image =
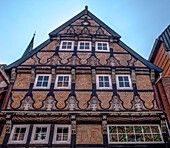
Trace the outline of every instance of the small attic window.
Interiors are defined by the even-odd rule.
[[[109,52],[109,46],[108,42],[96,42],[96,51]]]
[[[73,50],[74,44],[74,42],[72,41],[62,41],[60,45],[60,50]]]
[[[80,41],[78,44],[78,50],[81,51],[91,51],[91,42],[85,41]]]

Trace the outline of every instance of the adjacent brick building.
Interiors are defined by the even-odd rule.
[[[160,67],[164,70],[163,71],[160,77],[157,82],[157,86],[159,90],[160,95],[162,99],[163,106],[167,116],[169,124],[170,124],[170,25],[169,25],[156,40],[153,47],[152,51],[149,58],[150,62],[151,62]]]
[[[120,147],[141,147],[164,148],[168,138],[165,117],[159,99],[160,99],[155,86],[155,78],[162,70],[153,64],[143,58],[120,40],[121,37],[114,31],[90,12],[87,8],[50,33],[48,39],[36,48],[32,50],[33,39],[21,58],[6,67],[6,71],[10,76],[10,85],[3,106],[2,112],[6,119],[6,123],[2,131],[1,137],[3,146],[12,147],[51,147],[80,148],[91,147],[95,148]]]

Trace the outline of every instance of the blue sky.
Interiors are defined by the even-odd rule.
[[[84,9],[85,5],[88,5],[90,11],[96,16],[104,22],[121,36],[121,40],[124,42],[134,50],[147,59],[149,55],[155,40],[164,30],[170,23],[170,12],[169,8],[170,4],[170,0],[0,0],[0,7],[1,5],[0,14],[0,64],[4,63],[9,64],[20,58],[28,45],[35,31],[36,31],[34,46],[35,47],[39,45],[49,37],[48,34],[53,30],[64,23],[71,18],[76,15]]]

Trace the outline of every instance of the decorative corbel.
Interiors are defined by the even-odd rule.
[[[107,115],[103,115],[102,118],[102,128],[103,134],[107,134]]]
[[[31,71],[31,78],[30,82],[33,83],[34,83],[35,79],[35,68],[32,68]]]
[[[92,83],[96,83],[96,70],[94,69],[92,69]]]
[[[132,83],[136,83],[136,74],[135,70],[131,70],[131,73]]]
[[[152,84],[153,83],[155,82],[155,71],[152,69],[150,75]]]
[[[72,134],[76,134],[76,115],[71,115],[71,128]]]
[[[11,74],[11,82],[13,83],[15,81],[16,77],[16,68],[13,68]]]
[[[52,68],[52,83],[55,83],[56,73],[56,69],[54,68]]]
[[[8,135],[11,131],[12,126],[11,115],[6,115],[6,124],[5,125],[6,129],[6,133],[8,133]]]
[[[116,81],[116,76],[115,69],[112,69],[111,77],[112,81],[112,83],[114,83],[115,85]]]
[[[76,79],[76,70],[74,69],[71,70],[72,83],[75,83]]]

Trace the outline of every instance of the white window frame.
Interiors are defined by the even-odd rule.
[[[53,144],[70,144],[71,142],[71,125],[55,125],[54,133],[53,138]],[[56,141],[57,131],[58,126],[59,127],[68,127],[68,140],[66,141]]]
[[[60,89],[70,89],[71,87],[71,75],[61,74],[57,74],[55,84],[55,88]],[[68,76],[69,77],[68,86],[69,87],[58,87],[57,85],[59,77],[60,76]]]
[[[130,75],[116,75],[116,81],[117,89],[132,89],[133,87],[132,88],[132,83]],[[119,82],[118,76],[119,78],[119,76],[123,76],[121,77],[127,76],[129,81],[129,87],[120,87]]]
[[[96,77],[96,85],[97,89],[112,89],[112,86],[111,75],[106,74],[102,74],[102,75],[101,74],[97,74]],[[99,87],[99,77],[101,76],[106,76],[109,78],[109,87]]]
[[[108,143],[111,144],[134,144],[138,143],[141,144],[156,143],[164,143],[164,141],[161,131],[159,124],[118,124],[120,125],[116,124],[109,124],[108,126],[107,124],[107,129]],[[149,127],[153,126],[157,126],[159,130],[159,135],[160,133],[161,139],[163,141],[155,142],[157,141],[149,142],[144,141],[142,142],[137,141],[133,142],[110,142],[110,137],[109,133],[110,135],[109,130],[109,126],[134,126],[132,127],[137,126],[149,126]],[[144,134],[143,131],[141,134],[145,135]],[[134,135],[138,134],[139,133],[135,133]],[[155,133],[150,133],[151,134],[157,134]],[[146,133],[146,134],[150,134],[148,133]],[[118,135],[118,132],[117,133]]]
[[[29,131],[30,125],[26,124],[28,125],[21,124],[23,125],[17,124],[19,125],[13,125],[13,126],[9,139],[8,144],[22,144],[26,143]],[[24,134],[24,139],[22,140],[12,140],[14,133],[14,132],[16,128],[26,128],[25,135]]]
[[[33,144],[48,144],[49,140],[50,130],[50,126],[52,125],[48,124],[34,124],[32,134],[30,143]],[[37,140],[34,140],[36,129],[38,127],[42,128],[40,127],[44,128],[45,126],[47,129],[46,136],[45,140],[41,141]]]
[[[50,88],[51,80],[51,74],[37,74],[36,77],[34,84],[34,87],[32,88],[37,89],[46,89]],[[38,81],[38,77],[40,76],[49,76],[48,83],[46,87],[44,86],[36,86]]]
[[[92,46],[91,48],[91,42],[89,41],[79,41],[78,44],[78,51],[91,51]],[[80,43],[89,43],[89,49],[80,49]]]
[[[64,41],[61,41],[59,50],[62,51],[73,51],[74,47],[74,41],[62,40]],[[62,49],[62,46],[64,42],[71,42],[72,43],[71,48],[72,49],[68,49],[66,48],[67,49]]]
[[[109,52],[109,43],[107,42],[96,42],[95,45],[95,49],[96,51],[105,52]],[[106,43],[107,45],[107,50],[98,50],[98,43],[102,43],[100,44]]]

